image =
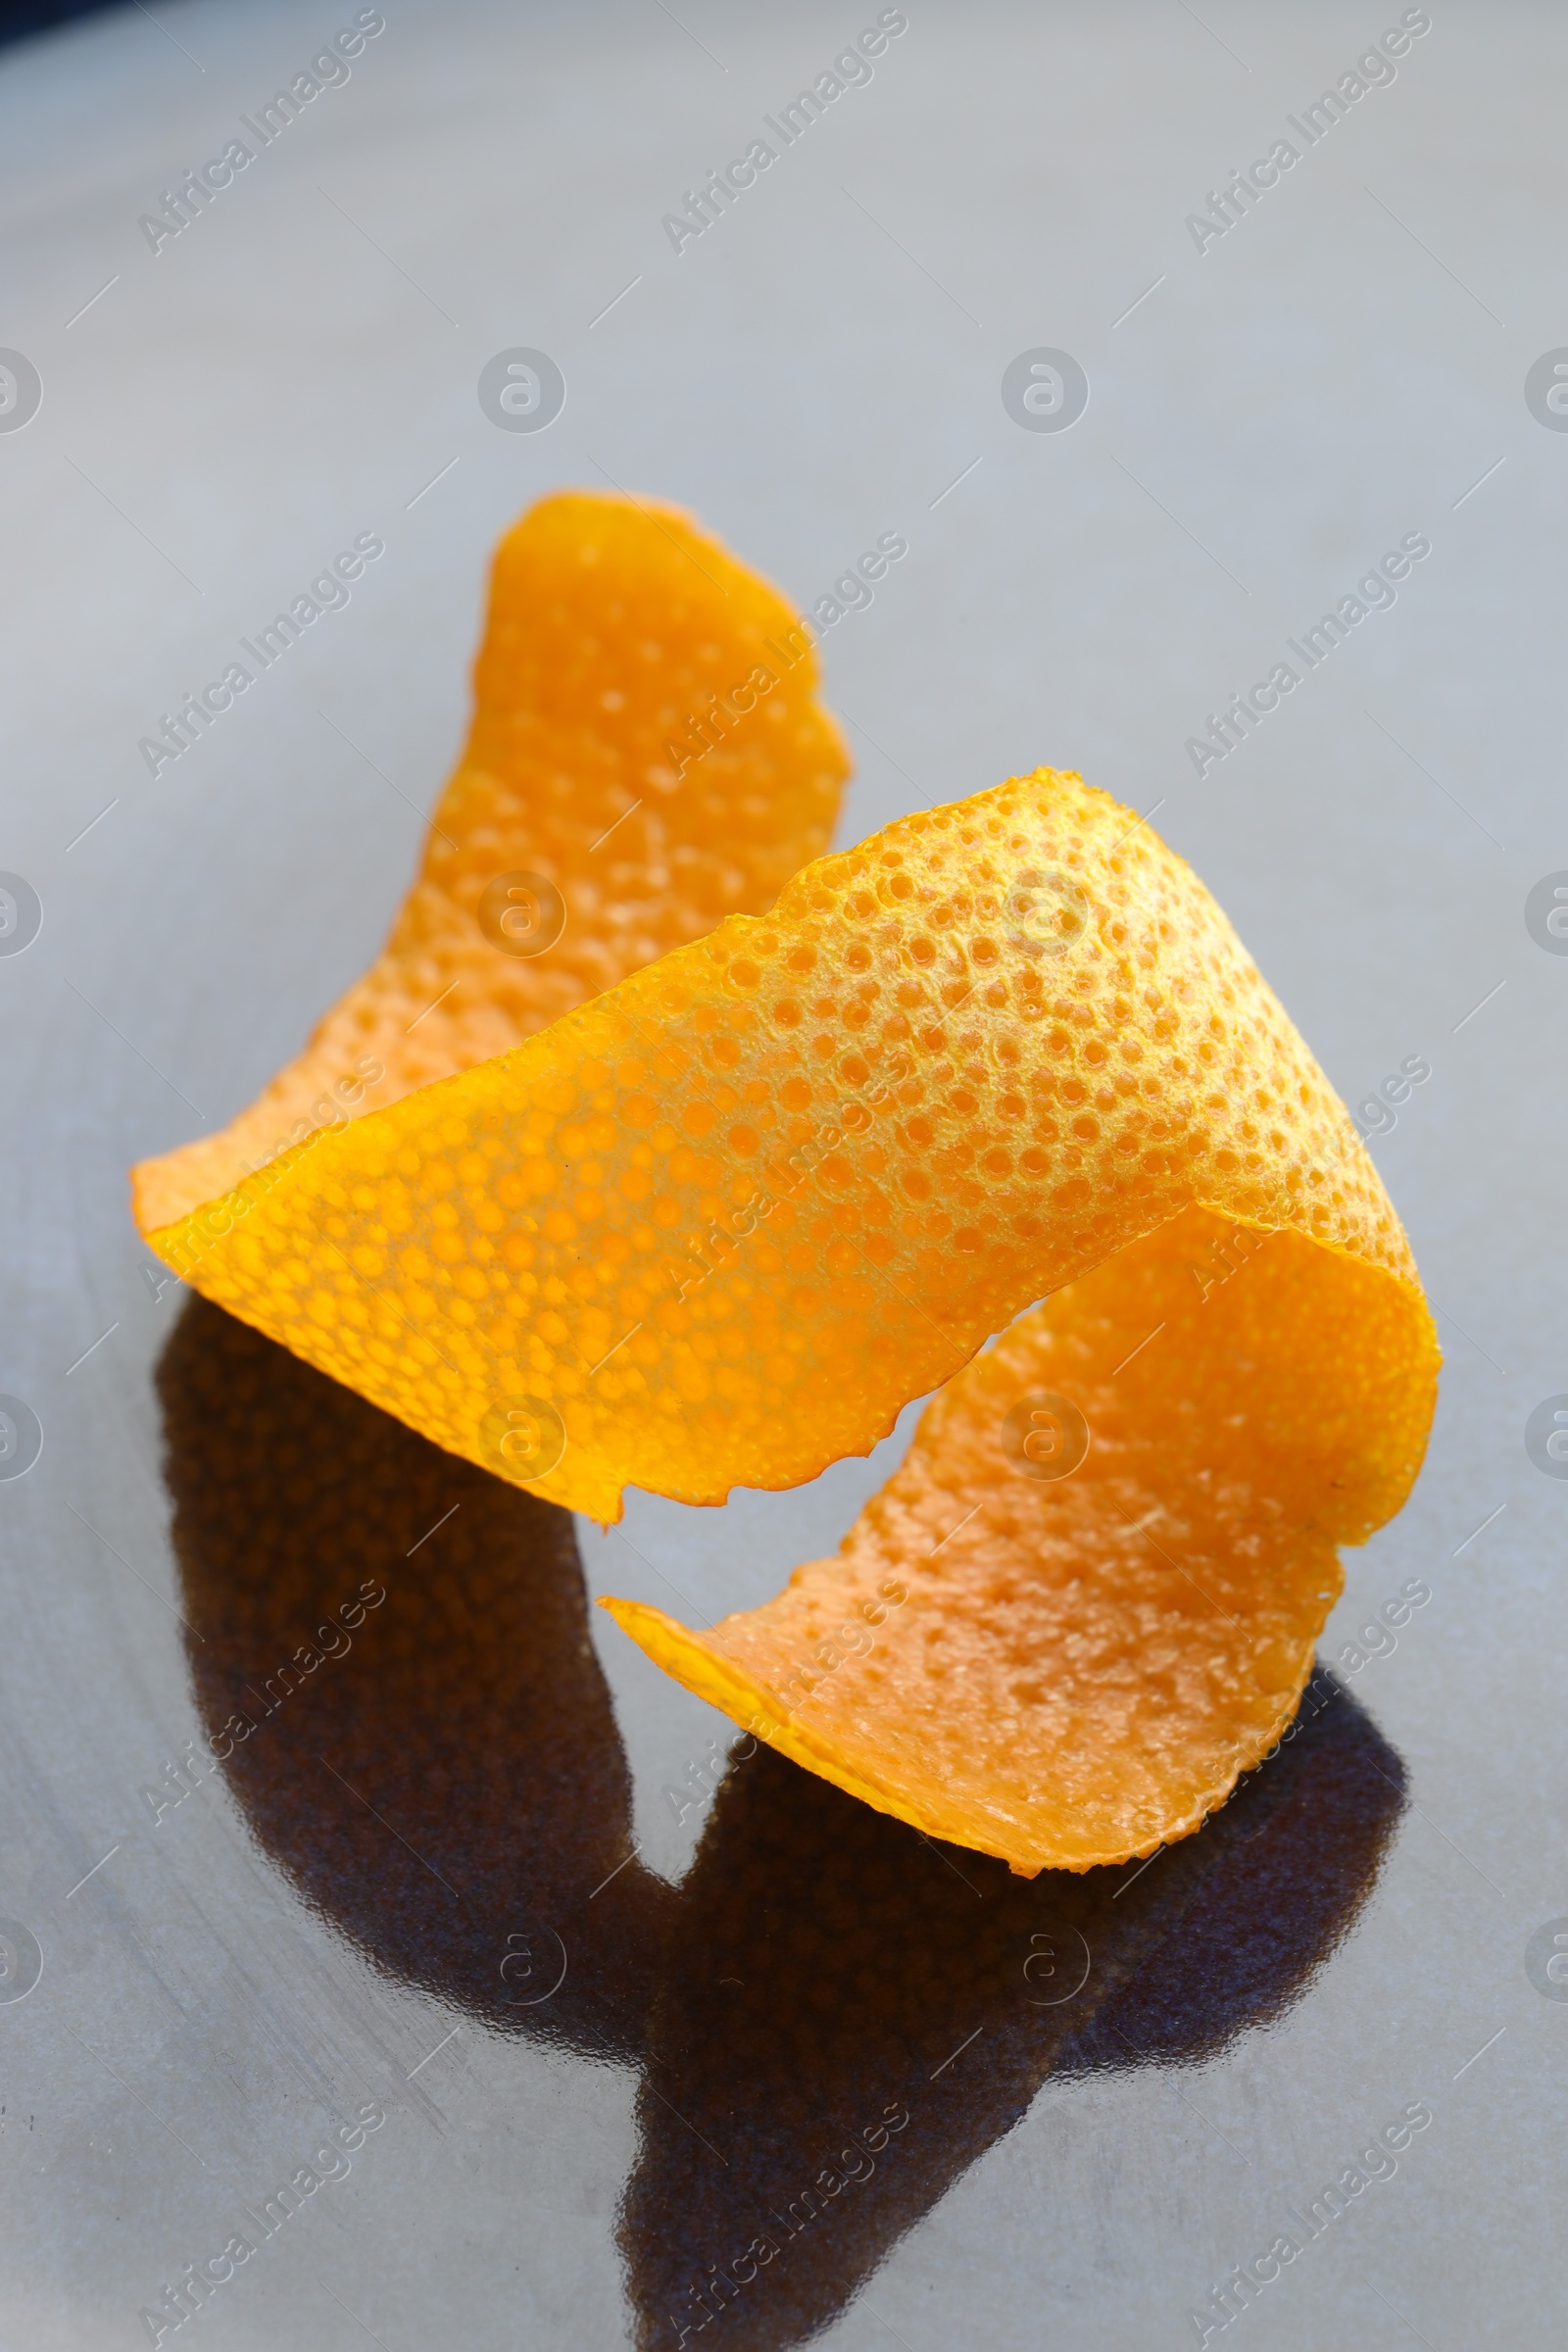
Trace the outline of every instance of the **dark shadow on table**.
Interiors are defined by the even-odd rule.
[[[384,1971],[498,2029],[550,2035],[590,2057],[642,2065],[639,2151],[618,2232],[646,2352],[706,2340],[741,2352],[782,2352],[831,2324],[897,2242],[1024,2113],[1047,2078],[1148,2063],[1194,2064],[1282,2014],[1348,1929],[1371,1887],[1403,1799],[1403,1768],[1354,1700],[1320,1669],[1290,1739],[1203,1829],[1144,1865],[1020,1880],[984,1856],[932,1841],[742,1740],[678,1894],[631,1854],[629,1773],[593,1645],[571,1518],[437,1448],[206,1301],[192,1299],[169,1343],[159,1376],[191,1664],[203,1723],[252,1832],[306,1898]]]
[[[1295,1735],[1200,1832],[1140,1865],[1020,1880],[984,1856],[932,1842],[763,1749],[731,1766],[694,1861],[653,2018],[639,2112],[641,2152],[622,2208],[620,2235],[644,2348],[710,2343],[737,2352],[778,2352],[818,2332],[844,2309],[902,2235],[1025,2113],[1045,2079],[1094,2068],[1196,2062],[1283,2014],[1349,1927],[1372,1886],[1403,1800],[1403,1768],[1354,1700],[1322,1669],[1308,1687]]]
[[[590,2055],[635,2062],[677,1895],[631,1855],[630,1781],[607,1688],[589,1638],[586,1598],[571,1518],[439,1448],[199,1297],[188,1301],[158,1372],[190,1660],[203,1726],[254,1835],[311,1904],[383,1969],[498,2029],[555,2036]]]

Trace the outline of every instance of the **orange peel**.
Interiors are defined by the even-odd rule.
[[[1126,1861],[1193,1832],[1287,1731],[1311,1669],[1314,1642],[1344,1583],[1336,1544],[1358,1541],[1402,1498],[1425,1445],[1437,1354],[1420,1294],[1377,1266],[1286,1228],[1267,1234],[1193,1207],[1024,1316],[927,1407],[905,1462],[863,1511],[835,1557],[801,1567],[775,1599],[696,1634],[648,1604],[608,1597],[603,1604],[664,1671],[806,1768],[931,1836],[999,1856],[1021,1875]]]
[[[1322,1626],[1344,1585],[1338,1545],[1361,1543],[1400,1507],[1420,1467],[1435,1402],[1440,1350],[1406,1243],[1354,1129],[1205,892],[1146,828],[1102,846],[1107,813],[1070,781],[1047,883],[1040,844],[1008,837],[1077,945],[1060,958],[1050,1005],[1022,1005],[1056,1064],[1006,1065],[1004,1025],[974,1039],[966,1094],[1012,1083],[1014,1115],[1056,1148],[1041,1181],[1053,1209],[1037,1291],[1062,1287],[956,1375],[926,1409],[903,1465],[865,1508],[835,1557],[802,1566],[776,1598],[697,1633],[640,1600],[602,1601],[662,1669],[795,1762],[923,1834],[1000,1857],[1021,1876],[1129,1861],[1191,1834],[1291,1729]],[[947,1128],[948,1202],[961,1198],[965,1166],[988,1169],[984,1113],[966,1158]],[[965,806],[973,900],[1003,883],[974,837],[983,800]],[[976,983],[1001,963],[969,944]],[[1028,966],[1000,974],[1012,1003]],[[1005,1226],[990,1243],[1004,1265]]]
[[[834,722],[814,699],[816,664],[789,604],[676,507],[574,490],[541,499],[502,540],[494,557],[487,625],[474,669],[475,709],[467,743],[433,816],[418,873],[377,960],[320,1021],[307,1046],[224,1130],[139,1164],[132,1172],[134,1213],[144,1233],[175,1222],[327,1124],[367,1115],[428,1084],[489,1058],[737,910],[762,911],[792,874],[828,845],[849,761]],[[759,695],[754,672],[770,662],[777,684]]]
[[[1222,1230],[1288,1234],[1279,1256],[1304,1268],[1298,1362],[1266,1331],[1241,1409],[1289,1458],[1254,1503],[1307,1496],[1324,1543],[1358,1542],[1399,1506],[1418,1463],[1432,1407],[1437,1348],[1405,1238],[1343,1107],[1200,881],[1145,824],[1074,776],[1046,770],[909,819],[797,875],[765,919],[737,914],[501,1055],[303,1146],[148,1241],[194,1287],[449,1448],[606,1523],[618,1517],[625,1485],[712,1504],[738,1484],[788,1488],[884,1436],[905,1401],[944,1383],[1023,1308],[1141,1246],[1159,1261],[1160,1234],[1190,1212],[1208,1211]],[[711,1666],[716,1701],[759,1708]],[[1200,1415],[1201,1394],[1176,1384],[1169,1410]],[[856,1792],[894,1807],[889,1791],[863,1774]],[[1271,1661],[1261,1683],[1278,1694],[1290,1672]]]

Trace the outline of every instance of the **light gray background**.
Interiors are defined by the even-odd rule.
[[[1,2339],[36,2349],[135,2343],[137,2308],[309,2143],[319,2116],[282,2067],[258,2064],[236,2108],[219,2072],[257,1984],[321,2061],[387,2098],[385,2132],[198,2322],[215,2346],[467,2346],[625,2341],[612,2211],[632,2151],[631,2079],[466,2031],[404,2096],[399,2079],[446,2029],[444,2011],[374,1982],[251,1847],[219,1777],[155,1832],[137,1791],[197,1724],[177,1638],[150,1370],[177,1304],[143,1288],[122,1171],[243,1104],[378,945],[462,730],[486,552],[511,516],[552,485],[612,481],[683,503],[804,601],[888,528],[911,551],[822,651],[858,760],[840,840],[1043,761],[1075,767],[1154,818],[1216,892],[1336,1083],[1352,1101],[1416,1052],[1434,1070],[1377,1153],[1440,1312],[1448,1355],[1431,1458],[1406,1512],[1360,1554],[1324,1652],[1411,1574],[1436,1597],[1353,1688],[1409,1764],[1414,1801],[1358,1930],[1288,2020],[1184,2082],[1153,2074],[1054,2085],[892,2257],[833,2345],[1148,2347],[1193,2340],[1186,2310],[1399,2105],[1425,2096],[1436,2121],[1400,2167],[1248,2314],[1257,2351],[1546,2342],[1568,2307],[1557,2241],[1566,2006],[1538,1997],[1522,1968],[1531,1931],[1565,1912],[1564,1486],[1539,1475],[1521,1444],[1527,1412],[1568,1382],[1562,1056],[1567,965],[1526,936],[1525,893],[1568,858],[1561,767],[1568,444],[1526,411],[1526,368],[1568,336],[1558,181],[1568,22],[1559,9],[1433,1],[1433,30],[1243,224],[1200,256],[1183,220],[1399,16],[1396,6],[910,4],[907,34],[717,225],[677,259],[659,222],[876,11],[699,0],[559,8],[387,0],[385,34],[197,223],[154,258],[136,220],[354,11],[164,0],[0,56],[1,342],[25,351],[45,382],[41,414],[0,445],[9,725],[0,854],[44,899],[42,936],[0,970],[6,1058],[5,1326],[0,1377],[44,1422],[41,1462],[0,1493],[5,1640],[0,1651],[0,1909],[39,1936],[44,1978],[0,2019]],[[757,1599],[840,1534],[906,1442],[909,1416],[874,1461],[707,1515],[632,1496],[626,1533],[710,1613]],[[354,595],[155,783],[136,739],[361,529],[388,544]],[[1407,531],[1433,555],[1244,748],[1199,781],[1183,742]],[[645,1859],[676,1878],[691,1851],[658,1795],[726,1727],[595,1623],[636,1778]],[[1002,409],[1002,370],[1031,345],[1064,346],[1089,372],[1089,411],[1066,434],[1025,434]],[[569,392],[548,432],[502,434],[477,407],[480,367],[517,343],[549,351]],[[622,1544],[583,1531],[594,1588],[669,1596]]]

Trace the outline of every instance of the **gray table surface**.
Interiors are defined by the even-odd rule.
[[[172,0],[92,20],[0,59],[1,340],[38,370],[42,408],[0,441],[9,719],[0,861],[39,894],[42,932],[0,965],[7,1062],[2,1387],[37,1414],[42,1455],[0,1493],[5,1635],[0,1669],[0,2342],[35,2351],[147,2342],[142,2317],[364,2107],[385,2119],[188,2323],[212,2346],[604,2345],[676,2342],[776,2344],[1129,2348],[1247,2336],[1259,2349],[1544,2344],[1562,2328],[1563,1999],[1542,1957],[1566,1914],[1563,1549],[1568,1492],[1526,1453],[1527,1417],[1568,1385],[1562,1058],[1568,962],[1526,928],[1527,894],[1568,862],[1561,768],[1568,441],[1524,379],[1567,336],[1558,190],[1568,23],[1559,9],[1434,0],[1430,29],[1312,145],[1287,127],[1401,12],[1236,0],[967,8],[909,0],[907,29],[713,226],[675,253],[662,218],[836,56],[876,8],[385,0],[385,29],[201,218],[154,253],[138,220],[356,12]],[[1208,881],[1348,1100],[1419,1054],[1433,1071],[1374,1147],[1440,1312],[1447,1358],[1430,1459],[1406,1511],[1348,1564],[1324,1659],[1411,1577],[1433,1597],[1325,1706],[1311,1740],[1119,1903],[1043,1884],[1037,1912],[770,1759],[734,1765],[716,1806],[669,1798],[730,1731],[575,1599],[574,1568],[521,1506],[479,1546],[404,1558],[417,1512],[467,1475],[354,1412],[144,1274],[123,1170],[241,1105],[378,945],[462,729],[486,551],[511,516],[554,484],[614,482],[682,502],[805,601],[887,529],[910,554],[824,641],[825,685],[858,754],[840,840],[1043,761],[1074,767],[1147,812]],[[906,1444],[913,1410],[873,1459],[707,1514],[634,1495],[621,1533],[578,1530],[585,1583],[712,1614],[757,1600],[838,1538]],[[381,1577],[382,1610],[246,1758],[168,1781],[230,1678],[295,1638],[262,1570],[291,1511],[299,1612]],[[387,558],[198,748],[150,778],[137,739],[361,529]],[[1408,532],[1432,552],[1242,747],[1198,773],[1187,741]],[[1423,2101],[1432,2122],[1222,2328],[1210,2290],[1266,2251],[1387,2123]],[[547,431],[498,431],[475,397],[484,363],[513,346],[550,353],[568,390]],[[1023,430],[1002,402],[1003,371],[1042,346],[1080,363],[1091,397],[1070,430]],[[1095,1991],[1025,2013],[1018,1933],[1083,1920]],[[910,2120],[798,2236],[768,2222],[890,2104]],[[1198,240],[1187,217],[1281,136],[1301,156],[1224,235]],[[781,2249],[700,2334],[690,2294],[769,2227]],[[194,1534],[175,1558],[163,1449]],[[567,1984],[532,2005],[558,1934]],[[608,1893],[584,1877],[638,1845]]]

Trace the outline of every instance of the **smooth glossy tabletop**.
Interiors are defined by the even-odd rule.
[[[0,1492],[0,2345],[49,2352],[195,2340],[240,2352],[689,2346],[1135,2351],[1246,2337],[1258,2352],[1547,2343],[1568,2315],[1559,2234],[1568,2012],[1564,1562],[1568,1368],[1565,683],[1568,351],[1558,181],[1568,21],[1548,6],[991,5],[387,5],[344,74],[309,66],[357,8],[163,0],[0,54],[0,501],[8,585],[0,1001],[7,1062]],[[1042,762],[1075,767],[1148,815],[1204,876],[1363,1124],[1428,1280],[1447,1354],[1431,1455],[1409,1506],[1348,1565],[1296,1739],[1199,1835],[1137,1868],[1029,1882],[904,1829],[749,1742],[653,1668],[590,1600],[618,1591],[706,1623],[833,1547],[913,1427],[801,1491],[700,1512],[639,1494],[606,1535],[450,1458],[159,1275],[128,1220],[125,1166],[227,1119],[375,951],[462,732],[488,549],[520,508],[558,483],[613,485],[681,502],[809,607],[886,531],[909,554],[822,630],[825,688],[858,757],[839,840]],[[361,532],[386,555],[191,747],[151,773],[140,743]],[[513,353],[545,354],[565,394],[546,422],[498,397]],[[238,138],[252,160],[178,225],[179,182]],[[775,158],[704,225],[703,182],[760,139]],[[1282,662],[1301,684],[1248,728],[1225,712]],[[321,85],[261,139],[257,116],[301,74]],[[1357,585],[1419,537],[1396,592]]]

